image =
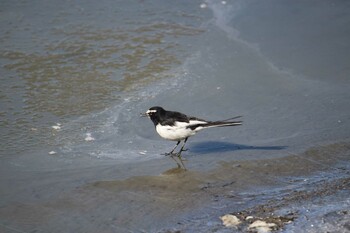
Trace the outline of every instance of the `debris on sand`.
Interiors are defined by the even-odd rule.
[[[254,230],[259,233],[266,233],[271,232],[272,228],[277,226],[276,225],[275,223],[268,223],[264,221],[258,220],[257,220],[248,226],[248,230]]]
[[[236,215],[227,214],[219,218],[222,220],[224,226],[229,227],[236,227],[241,223],[240,219],[235,216]]]
[[[283,228],[287,224],[292,222],[296,217],[296,215],[291,213],[285,216],[277,216],[272,214],[268,216],[262,217],[255,217],[249,214],[249,212],[240,212],[232,214],[227,214],[221,217],[220,217],[225,227],[235,227],[245,232],[249,232],[266,233],[278,230]]]

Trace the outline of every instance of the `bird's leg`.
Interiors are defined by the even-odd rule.
[[[184,147],[188,139],[187,137],[184,141],[184,142],[180,150],[176,154],[181,162],[181,164],[183,160],[184,161],[181,156],[181,154],[183,151],[187,151],[189,149],[184,149]]]
[[[175,146],[169,153],[165,153],[164,155],[166,156],[171,155],[173,155],[174,150],[175,150],[180,143],[182,141],[179,140]]]
[[[184,142],[179,152],[178,152],[180,156],[182,152],[182,151],[186,151],[189,149],[184,149],[184,147],[188,139],[188,138],[189,137],[185,138]]]

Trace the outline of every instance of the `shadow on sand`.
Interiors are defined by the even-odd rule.
[[[192,142],[188,149],[192,152],[197,153],[205,154],[214,153],[225,152],[243,150],[282,150],[287,148],[287,146],[256,146],[240,144],[226,142],[216,141],[204,141],[206,142],[193,143]]]

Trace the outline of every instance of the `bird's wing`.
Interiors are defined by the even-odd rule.
[[[165,115],[162,120],[162,125],[169,125],[171,126],[175,125],[175,122],[184,122],[188,123],[190,122],[190,118],[184,114],[183,114],[179,112],[171,111],[167,111]]]
[[[189,118],[190,121],[196,121],[207,122],[209,122],[203,119],[191,116]]]

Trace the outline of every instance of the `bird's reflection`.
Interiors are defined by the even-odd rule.
[[[186,161],[186,160],[182,158],[181,153],[173,153],[175,154],[166,155],[168,156],[173,160],[175,161],[177,165],[177,169],[181,169],[186,171],[187,170],[185,166],[184,161]]]

